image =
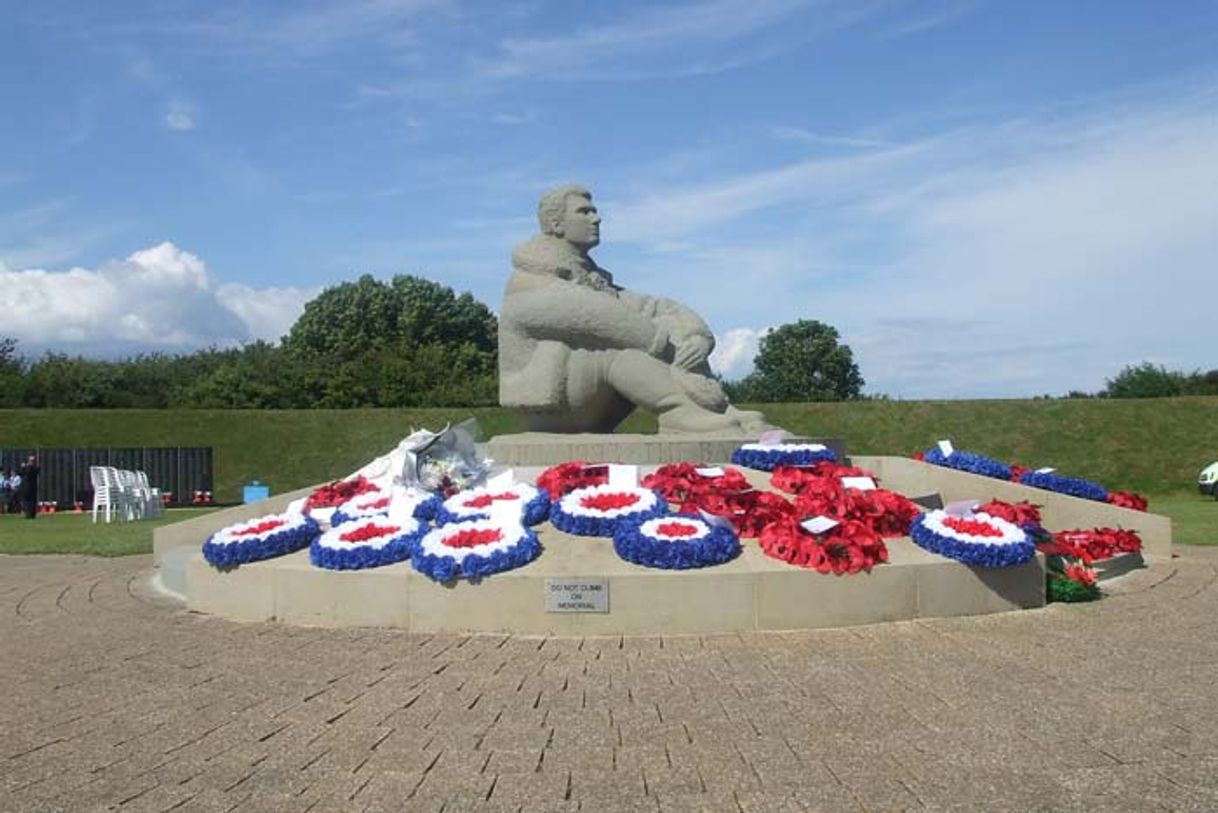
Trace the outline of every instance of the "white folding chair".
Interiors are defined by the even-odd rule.
[[[92,522],[96,523],[99,509],[104,509],[105,522],[110,524],[112,511],[118,514],[120,498],[117,487],[110,475],[108,467],[90,466],[90,477],[93,488],[92,515]]]
[[[139,489],[143,502],[143,517],[148,518],[159,517],[164,512],[160,492],[158,488],[151,487],[147,473],[141,469],[135,472]]]
[[[131,472],[107,466],[107,470],[118,496],[116,503],[119,509],[121,518],[128,521],[137,518],[138,499],[134,487],[134,479]]]

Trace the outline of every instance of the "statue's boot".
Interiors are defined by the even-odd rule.
[[[673,367],[671,371],[672,377],[690,399],[699,406],[710,411],[723,414],[728,407],[728,400],[720,383],[711,376],[683,370]]]
[[[739,435],[743,430],[741,424],[724,415],[710,412],[691,403],[658,414],[658,427],[661,434],[727,434]]]
[[[729,405],[726,410],[725,415],[734,419],[747,433],[760,433],[777,428],[767,422],[764,414],[758,411],[741,410]]]

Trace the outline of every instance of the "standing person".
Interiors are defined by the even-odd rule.
[[[21,490],[20,486],[22,477],[18,471],[11,471],[8,479],[9,491],[8,498],[5,506],[1,510],[5,510],[9,513],[17,513],[20,509]]]
[[[35,519],[37,506],[37,483],[40,470],[37,461],[36,455],[31,454],[19,471],[21,478],[20,491],[22,507],[26,519]]]

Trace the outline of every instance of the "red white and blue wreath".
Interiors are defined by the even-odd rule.
[[[477,519],[488,518],[506,505],[514,505],[524,524],[530,526],[543,522],[549,517],[551,504],[548,494],[531,485],[517,484],[506,487],[480,487],[461,492],[450,497],[441,504],[436,513],[436,523],[440,525]]]
[[[730,526],[712,525],[699,517],[678,514],[642,520],[619,523],[613,537],[614,549],[622,559],[644,566],[663,569],[688,569],[721,564],[734,558],[742,551],[739,539]]]
[[[940,509],[926,512],[915,519],[911,527],[910,536],[915,543],[924,549],[967,564],[991,567],[1003,567],[1023,564],[1035,555],[1035,546],[1028,534],[1017,525],[997,517],[982,513],[959,517]]]
[[[822,444],[808,443],[746,443],[732,453],[731,463],[762,471],[771,471],[778,466],[810,466],[823,461],[836,461],[836,455],[832,450]]]
[[[541,546],[536,534],[532,529],[517,523],[503,523],[490,519],[478,519],[439,526],[424,535],[415,547],[411,557],[411,564],[415,570],[438,582],[450,582],[458,578],[473,580],[527,564],[540,554]]]
[[[667,513],[667,504],[658,493],[649,489],[637,487],[622,487],[606,484],[576,489],[565,495],[552,505],[550,518],[551,524],[557,529],[574,535],[612,537],[620,522],[641,521]]]
[[[429,493],[396,488],[391,493],[379,492],[372,492],[359,495],[341,504],[334,512],[330,519],[330,524],[335,527],[356,520],[371,517],[393,515],[394,517],[405,516],[424,521],[434,518],[440,502],[438,498]]]
[[[408,559],[427,528],[425,524],[409,516],[392,520],[384,515],[374,515],[348,521],[333,527],[315,539],[310,546],[310,559],[315,566],[333,570],[349,570],[370,568],[390,564]]]
[[[213,534],[205,541],[202,550],[205,560],[214,567],[224,569],[247,563],[283,555],[309,546],[321,531],[316,519],[300,513],[287,513],[264,516],[226,527]]]

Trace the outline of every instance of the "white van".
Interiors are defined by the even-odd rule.
[[[1200,474],[1198,481],[1199,490],[1203,494],[1212,495],[1218,500],[1218,462],[1215,462],[1203,469]]]

